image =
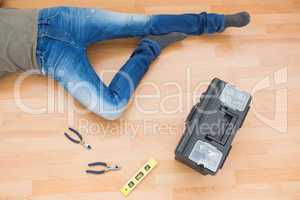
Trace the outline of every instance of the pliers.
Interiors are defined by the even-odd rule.
[[[75,134],[78,138],[78,140],[73,138],[74,137],[72,137],[67,133],[65,131],[64,135],[72,142],[76,144],[80,144],[81,145],[85,148],[89,150],[93,149],[92,148],[91,145],[85,143],[85,142],[81,134],[76,130],[72,128],[69,128],[70,131]]]
[[[110,166],[106,163],[104,162],[94,162],[96,163],[91,163],[87,165],[90,167],[92,167],[101,166],[105,168],[102,170],[86,170],[86,173],[100,175],[98,174],[103,174],[110,171],[117,171],[121,169],[122,168],[118,165],[114,165]]]

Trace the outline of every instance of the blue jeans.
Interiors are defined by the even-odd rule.
[[[118,38],[137,37],[142,37],[150,34],[155,35],[160,35],[172,32],[180,32],[195,35],[200,35],[206,33],[212,33],[224,31],[224,15],[203,13],[197,14],[167,15],[156,15],[150,16],[144,15],[120,13],[97,9],[62,7],[51,8],[43,9],[39,12],[38,27],[38,35],[37,58],[44,75],[49,75],[59,82],[72,96],[94,113],[106,119],[111,120],[117,119],[125,109],[127,104],[135,89],[147,71],[152,61],[160,54],[161,50],[158,44],[154,41],[145,39],[141,41],[129,59],[116,75],[108,86],[104,84],[100,77],[96,74],[91,65],[87,56],[87,47],[93,43]]]

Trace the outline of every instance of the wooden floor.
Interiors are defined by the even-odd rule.
[[[26,8],[38,8],[61,5],[89,7],[100,7],[117,11],[153,14],[158,13],[174,13],[206,11],[228,13],[246,10],[252,14],[252,23],[244,29],[231,29],[221,34],[213,36],[191,37],[165,50],[153,65],[144,79],[128,109],[119,121],[113,123],[105,121],[93,114],[73,112],[75,107],[85,111],[78,103],[72,104],[72,98],[63,92],[62,88],[46,78],[38,75],[25,79],[21,87],[22,102],[35,109],[46,108],[41,114],[24,112],[14,98],[14,88],[18,73],[0,79],[0,200],[30,200],[75,200],[124,199],[118,189],[151,157],[158,159],[159,165],[127,199],[159,199],[163,200],[204,199],[278,199],[283,200],[300,199],[300,99],[298,95],[300,87],[300,0],[294,0],[165,0],[49,0],[45,1],[33,0],[4,0],[3,7]],[[192,106],[192,97],[198,97],[213,77],[224,79],[253,94],[252,108],[242,128],[237,135],[231,152],[222,170],[215,176],[203,176],[174,160],[174,150],[183,132],[184,120]],[[96,71],[100,74],[105,72],[102,77],[108,83],[112,76],[107,70],[117,70],[127,60],[138,41],[134,39],[96,44],[89,49],[89,55]],[[119,164],[124,168],[120,171],[100,176],[92,176],[84,174],[88,162],[105,161]],[[94,147],[93,151],[87,152],[79,146],[72,144],[65,139],[63,133],[69,125],[81,130],[87,140]],[[54,89],[54,93],[46,91]]]

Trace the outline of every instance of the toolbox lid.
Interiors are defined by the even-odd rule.
[[[237,110],[243,112],[248,104],[251,97],[250,94],[247,93],[238,89],[232,85],[230,84],[226,84],[221,94],[219,99],[227,106],[234,110]]]
[[[195,144],[189,156],[189,159],[197,163],[197,165],[202,165],[206,168],[214,172],[216,172],[219,166],[223,155],[221,151],[220,151],[215,147],[208,143],[198,140]]]

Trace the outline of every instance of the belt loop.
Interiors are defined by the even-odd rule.
[[[49,19],[39,19],[39,23],[37,24],[42,25],[49,25],[50,23]]]

